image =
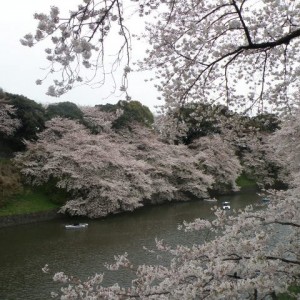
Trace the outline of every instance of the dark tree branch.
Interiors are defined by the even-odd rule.
[[[116,2],[117,2],[117,0],[113,0],[111,3],[111,4],[105,12],[105,13],[100,20],[96,22],[97,25],[93,31],[92,35],[89,37],[88,41],[91,41],[93,38],[95,34],[99,28],[101,24],[103,24],[104,21],[107,17],[110,11],[113,7]]]
[[[298,29],[294,31],[290,33],[289,33],[282,37],[274,41],[270,42],[256,43],[252,43],[251,45],[245,46],[241,46],[240,49],[249,50],[254,49],[252,50],[261,49],[268,49],[273,48],[277,46],[283,45],[287,45],[289,44],[291,40],[300,36],[300,29]]]
[[[278,257],[270,256],[266,256],[266,259],[271,260],[278,260],[286,263],[300,265],[300,261],[291,260]]]
[[[269,222],[265,223],[265,225],[276,224],[284,225],[288,226],[292,226],[295,227],[300,228],[300,224],[295,223],[291,222],[286,222],[276,221],[272,221],[274,222]]]
[[[289,264],[293,264],[300,265],[300,261],[295,260],[291,260],[279,257],[271,256],[265,256],[265,259],[270,260],[278,260]],[[248,256],[241,256],[237,254],[230,254],[227,256],[232,256],[230,257],[224,258],[223,261],[239,261],[243,259],[249,260],[248,259],[252,258]]]
[[[247,40],[249,45],[252,45],[253,44],[251,38],[249,30],[245,23],[240,10],[237,5],[235,1],[236,0],[232,0],[232,3],[238,15],[243,27]]]

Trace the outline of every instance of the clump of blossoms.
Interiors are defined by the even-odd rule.
[[[98,76],[94,83],[97,85],[103,84],[107,75],[106,67],[106,63],[118,64],[123,60],[123,54],[125,54],[124,69],[122,83],[122,90],[127,91],[127,75],[131,70],[129,66],[130,58],[129,50],[131,46],[131,38],[129,32],[123,23],[123,6],[122,1],[100,1],[96,3],[93,1],[85,1],[75,10],[70,12],[69,16],[62,18],[58,7],[52,6],[49,14],[39,13],[34,14],[34,18],[38,21],[37,29],[35,34],[26,34],[21,40],[21,44],[25,46],[31,47],[50,36],[53,46],[45,49],[46,57],[50,64],[50,75],[57,71],[61,72],[61,78],[55,78],[52,85],[49,86],[47,93],[49,96],[58,97],[81,83],[92,84],[96,74],[98,71]],[[117,56],[114,52],[115,62],[109,61],[106,54],[107,41],[111,34],[114,38],[117,45],[120,49],[116,48]],[[82,68],[91,70],[89,77],[81,76]],[[119,28],[117,33],[111,29],[114,25],[115,22]],[[41,85],[46,78],[36,80],[36,84]]]

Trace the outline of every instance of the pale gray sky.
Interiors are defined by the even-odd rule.
[[[44,50],[48,44],[43,42],[32,48],[22,46],[19,41],[25,34],[35,32],[37,21],[33,19],[34,12],[43,12],[48,13],[51,5],[58,6],[62,12],[67,12],[81,3],[81,0],[11,0],[3,2],[1,6],[2,14],[0,20],[0,82],[0,86],[4,91],[17,94],[21,94],[31,99],[44,104],[48,104],[63,101],[70,101],[80,105],[89,105],[93,106],[96,104],[114,103],[123,98],[118,94],[108,97],[112,89],[111,84],[108,83],[104,88],[92,89],[87,86],[76,88],[60,98],[55,98],[45,95],[48,85],[46,84],[39,86],[35,84],[36,79],[44,78],[45,72],[41,69],[47,66]],[[134,100],[138,100],[149,107],[153,111],[155,111],[154,106],[163,104],[156,99],[158,95],[152,83],[143,81],[146,78],[151,77],[151,74],[143,73],[131,73],[129,79],[129,92]],[[137,45],[137,52],[143,52],[146,47],[142,45]]]

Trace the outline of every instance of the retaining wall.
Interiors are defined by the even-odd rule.
[[[60,218],[63,216],[60,214],[58,214],[57,209],[52,210],[44,212],[38,212],[19,215],[5,216],[1,216],[0,219],[0,228],[3,227],[18,225],[37,222],[50,220],[58,218]]]

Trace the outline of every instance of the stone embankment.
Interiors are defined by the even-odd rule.
[[[25,214],[18,215],[4,216],[0,216],[0,228],[3,227],[18,225],[31,223],[44,221],[60,218],[63,216],[60,214],[58,214],[57,209],[54,209],[54,210],[42,212],[38,212]]]

